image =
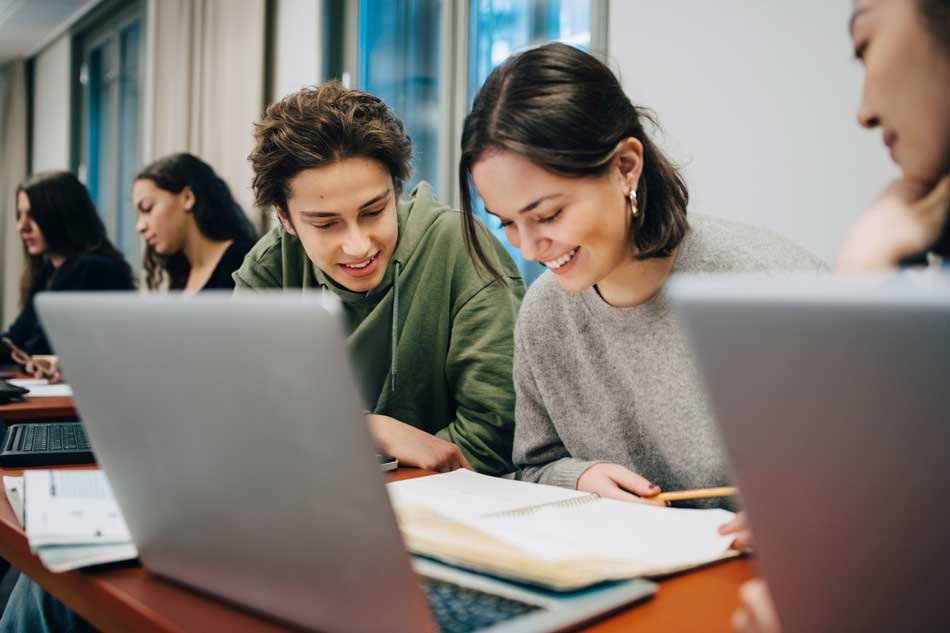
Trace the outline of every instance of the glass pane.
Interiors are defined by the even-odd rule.
[[[139,65],[141,42],[141,24],[138,20],[123,28],[120,34],[120,57],[121,71],[119,79],[119,113],[117,181],[118,185],[117,200],[118,211],[115,237],[117,246],[130,260],[138,260],[139,239],[135,230],[136,219],[131,200],[132,181],[140,166],[139,118],[140,88]]]
[[[360,88],[381,98],[397,113],[406,125],[413,143],[414,165],[412,180],[408,188],[421,180],[429,181],[438,190],[439,130],[440,112],[439,108],[440,24],[441,0],[361,0],[359,10],[359,61],[358,76]]]
[[[86,161],[87,169],[86,184],[103,220],[108,223],[109,218],[102,206],[102,192],[108,190],[102,186],[106,170],[102,168],[102,159],[109,154],[109,122],[108,118],[109,96],[105,65],[108,57],[103,50],[106,46],[100,46],[91,50],[86,61],[87,74],[86,93],[86,125],[88,144],[86,148]]]
[[[87,59],[87,68],[88,76],[86,90],[88,143],[86,161],[88,167],[87,178],[87,186],[101,216],[110,234],[114,235],[114,208],[111,183],[110,154],[112,147],[112,135],[111,123],[113,114],[113,102],[110,97],[112,48],[110,42],[106,42],[91,50]]]
[[[470,103],[492,69],[514,53],[536,44],[549,41],[560,41],[588,50],[591,42],[591,0],[471,0],[468,98]],[[521,269],[527,285],[545,270],[542,264],[524,261],[519,252],[508,244],[497,219],[485,214],[481,200],[477,198],[476,203],[486,223],[506,246]]]

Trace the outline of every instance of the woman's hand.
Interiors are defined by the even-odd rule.
[[[747,582],[740,587],[740,605],[734,613],[732,619],[732,626],[735,633],[781,633],[781,627],[771,599],[767,584],[761,579],[754,579]]]
[[[59,363],[58,355],[33,355],[25,365],[25,372],[37,379],[46,379],[50,384],[54,384],[62,382],[63,376]]]
[[[653,501],[643,498],[655,495],[661,492],[660,488],[643,477],[622,466],[616,464],[602,463],[591,467],[582,474],[577,483],[577,489],[582,491],[595,493],[601,497],[624,501],[655,504],[665,506],[663,501]]]
[[[883,270],[895,267],[905,258],[920,254],[934,246],[948,220],[948,210],[950,206],[950,176],[944,176],[935,186],[931,186],[906,180],[897,180],[885,189],[875,200],[849,232],[839,252],[835,267],[836,272],[855,272]]]
[[[411,466],[438,472],[447,472],[461,468],[474,470],[456,445],[388,416],[373,414],[368,414],[367,418],[371,432],[380,450],[398,459],[400,465]]]
[[[752,548],[753,544],[753,538],[751,530],[748,527],[745,512],[739,512],[733,519],[719,528],[719,534],[724,535],[735,535],[731,548],[738,550],[747,550]]]

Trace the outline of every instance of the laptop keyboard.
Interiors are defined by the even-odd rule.
[[[49,450],[86,450],[90,448],[84,432],[79,424],[73,423],[62,424],[56,423],[48,424],[32,424],[26,428],[19,449],[24,452],[41,452]]]
[[[541,609],[537,606],[507,598],[493,593],[488,593],[432,578],[423,577],[423,587],[437,621],[443,633],[465,633],[474,632]]]
[[[0,453],[0,465],[11,467],[93,463],[94,459],[87,437],[79,422],[51,422],[47,423],[30,423],[16,424],[8,427],[4,436]]]

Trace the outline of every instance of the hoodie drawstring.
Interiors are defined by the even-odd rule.
[[[394,260],[394,269],[393,290],[394,288],[392,319],[391,342],[391,368],[390,372],[391,384],[391,390],[394,395],[396,391],[397,359],[397,325],[399,310],[399,278],[401,265],[398,260]]]

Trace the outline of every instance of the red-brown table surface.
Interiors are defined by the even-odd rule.
[[[32,398],[28,396],[23,401],[0,405],[0,420],[8,425],[16,422],[45,421],[61,420],[66,421],[79,419],[72,397],[42,397]],[[17,378],[29,378],[24,374],[18,374]]]
[[[29,576],[103,631],[134,631],[144,633],[231,631],[259,633],[287,630],[279,624],[157,577],[138,565],[133,564],[55,574],[46,570],[37,557],[31,553],[25,536],[4,495],[0,505],[0,555]],[[749,559],[737,559],[663,580],[656,596],[581,629],[590,633],[692,631],[712,633],[729,631],[729,616],[737,604],[737,590],[741,583],[754,575],[754,565]],[[388,476],[390,481],[427,475],[427,471],[401,468]],[[1,475],[19,475],[22,470],[0,468]]]

